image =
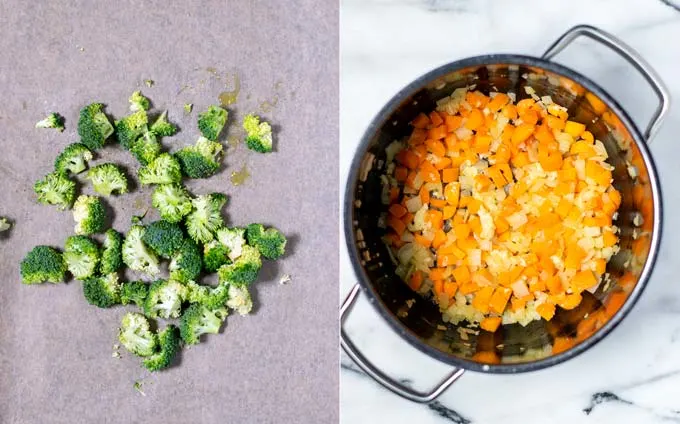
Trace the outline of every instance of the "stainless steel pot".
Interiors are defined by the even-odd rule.
[[[416,402],[432,402],[467,370],[495,373],[514,373],[536,370],[557,364],[580,354],[606,336],[629,312],[640,296],[650,276],[660,242],[661,214],[661,196],[655,167],[647,147],[669,108],[669,93],[656,73],[635,51],[610,34],[590,26],[581,25],[570,29],[549,48],[541,58],[517,55],[488,55],[468,58],[445,65],[422,76],[396,94],[378,114],[366,131],[355,155],[346,188],[344,207],[345,231],[347,246],[358,281],[341,307],[341,327],[349,314],[359,292],[363,291],[379,313],[404,340],[431,357],[453,366],[453,371],[429,392],[418,392],[390,378],[373,365],[354,345],[342,326],[341,346],[354,362],[379,383],[399,395]],[[385,146],[409,134],[411,121],[420,112],[433,110],[437,100],[450,94],[454,89],[471,85],[484,92],[490,91],[514,92],[519,100],[526,96],[524,86],[531,86],[539,96],[551,96],[554,102],[567,107],[571,119],[586,124],[588,130],[604,143],[613,166],[614,185],[622,194],[622,203],[615,223],[621,230],[620,252],[606,266],[611,279],[591,295],[587,294],[579,307],[572,311],[560,310],[550,322],[536,321],[525,327],[515,324],[503,326],[493,333],[467,328],[465,322],[455,326],[443,322],[439,308],[430,301],[418,298],[394,273],[395,268],[381,239],[385,232],[377,224],[386,207],[382,204],[380,175],[385,172]],[[659,98],[659,104],[647,128],[641,133],[618,103],[599,86],[579,73],[550,60],[578,36],[586,36],[607,46],[624,58],[644,76]]]

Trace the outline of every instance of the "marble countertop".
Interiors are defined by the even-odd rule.
[[[680,129],[680,119],[675,113],[676,102],[651,147],[661,180],[665,215],[661,252],[646,292],[627,318],[603,341],[575,359],[546,370],[517,375],[489,375],[468,372],[432,405],[418,405],[398,397],[365,376],[345,355],[342,359],[341,388],[341,415],[343,423],[523,423],[647,423],[680,422],[680,261],[675,260],[675,250],[680,248],[680,221],[674,218],[680,202],[680,168],[676,165],[680,146],[674,136]],[[577,0],[558,2],[527,0],[505,2],[486,0],[343,0],[341,16],[341,182],[345,181],[354,150],[366,126],[381,106],[401,87],[436,66],[468,56],[497,52],[537,55],[572,25],[588,23],[613,33],[639,51],[661,75],[675,99],[680,99],[680,48],[676,41],[680,35],[680,12],[661,0]],[[347,323],[347,332],[368,357],[394,377],[422,390],[432,386],[450,369],[415,350],[393,333],[362,297]],[[622,103],[642,128],[655,106],[653,93],[623,60],[590,42],[576,44],[556,59],[593,78]],[[341,294],[343,298],[356,280],[344,247],[341,253]]]

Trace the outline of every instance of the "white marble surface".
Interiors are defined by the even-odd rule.
[[[467,373],[433,405],[416,405],[391,394],[361,373],[345,355],[342,360],[341,391],[341,415],[343,423],[540,423],[647,423],[680,422],[680,263],[678,259],[680,223],[676,218],[680,204],[680,142],[676,139],[680,126],[675,104],[651,148],[660,173],[664,196],[665,216],[661,254],[648,287],[633,311],[605,340],[579,357],[551,369],[520,375],[488,375]],[[486,0],[343,0],[341,4],[341,179],[343,185],[355,147],[371,117],[397,90],[430,68],[467,56],[496,52],[538,55],[559,35],[574,24],[588,23],[614,33],[638,50],[656,69],[668,85],[674,98],[680,101],[680,12],[656,0],[585,0],[555,1],[533,0],[498,1]],[[365,301],[360,300],[348,322],[348,331],[367,356],[391,374],[423,389],[435,383],[449,368],[421,354],[399,339]],[[638,123],[645,124],[655,100],[649,89],[621,60],[590,44],[575,46],[558,59],[592,77],[623,103]],[[355,280],[345,248],[341,250],[341,294],[343,298]]]

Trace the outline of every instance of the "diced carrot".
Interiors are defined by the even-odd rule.
[[[402,223],[403,223],[408,226],[412,221],[414,217],[414,214],[410,213],[406,213],[401,219]]]
[[[443,215],[441,211],[429,209],[426,213],[425,218],[426,222],[430,223],[433,229],[441,229],[443,225]]]
[[[541,125],[535,130],[534,136],[542,145],[548,146],[554,143],[555,139],[551,130],[545,125]]]
[[[459,170],[456,166],[456,168],[451,168],[443,169],[442,172],[442,182],[444,183],[448,183],[453,182],[457,180],[459,176]]]
[[[438,254],[437,257],[437,266],[440,267],[445,267],[449,266],[454,265],[457,259],[457,257],[452,254],[442,255]]]
[[[442,199],[439,199],[431,197],[429,202],[431,207],[441,209],[447,205],[447,204],[446,200]]]
[[[440,183],[440,176],[439,172],[433,165],[428,162],[423,162],[420,167],[419,175],[425,182]]]
[[[475,152],[479,154],[488,154],[493,139],[490,135],[478,134],[475,137],[473,147]]]
[[[516,105],[517,111],[520,116],[525,113],[529,110],[535,105],[535,101],[531,98],[527,98],[520,100]]]
[[[605,247],[610,247],[614,246],[618,242],[618,238],[613,232],[609,230],[605,230],[603,233],[603,242]]]
[[[455,279],[457,283],[462,284],[468,283],[471,279],[471,275],[469,270],[466,266],[462,265],[464,266],[457,267],[453,269],[452,274]]]
[[[475,90],[476,91],[468,91],[466,94],[466,101],[472,106],[476,108],[482,109],[486,106],[489,101],[489,98],[480,92]]]
[[[428,189],[427,189],[425,185],[422,185],[419,191],[419,196],[422,204],[428,204],[430,200],[430,193]]]
[[[550,321],[553,317],[555,313],[555,306],[549,303],[545,302],[537,306],[536,309],[537,313],[543,318],[547,321]]]
[[[562,352],[566,351],[572,348],[576,343],[575,339],[568,337],[561,336],[555,338],[553,343],[552,354],[555,355]]]
[[[430,268],[429,273],[429,278],[432,280],[445,280],[448,276],[448,269],[446,268]]]
[[[450,158],[446,157],[438,157],[436,163],[434,163],[435,168],[440,171],[446,169],[450,169],[448,168],[452,165],[452,161]]]
[[[408,140],[408,145],[413,147],[416,146],[420,145],[426,141],[428,130],[424,129],[415,128]]]
[[[446,233],[442,230],[437,230],[434,235],[434,237],[432,241],[432,247],[436,249],[438,248],[446,242],[447,238],[447,237]]]
[[[456,207],[445,205],[442,210],[443,212],[443,219],[445,220],[449,219],[453,217],[456,211]]]
[[[519,116],[523,123],[525,123],[531,125],[536,125],[539,117],[537,112],[534,110],[531,109],[527,110]]]
[[[414,291],[418,291],[420,288],[422,284],[423,280],[423,275],[421,271],[416,271],[411,274],[411,277],[408,284],[410,288]]]
[[[512,290],[508,288],[504,287],[499,287],[495,289],[495,290],[490,300],[489,305],[490,310],[498,314],[503,314],[503,313],[512,294]]]
[[[493,182],[496,187],[501,188],[505,186],[509,182],[505,178],[500,168],[497,164],[488,168],[486,172]]]
[[[578,269],[581,267],[581,263],[586,257],[586,252],[584,252],[582,248],[575,243],[567,245],[567,253],[564,261],[564,265],[566,269]]]
[[[555,210],[555,211],[559,216],[561,219],[565,219],[567,217],[573,206],[571,202],[564,198],[561,198]]]
[[[572,280],[572,287],[582,291],[591,288],[597,284],[597,280],[592,271],[578,271]]]
[[[565,123],[564,132],[565,132],[569,134],[576,139],[579,136],[585,131],[585,125],[574,121],[568,121]]]
[[[628,296],[625,292],[621,291],[615,291],[609,295],[605,302],[606,306],[605,307],[605,312],[608,317],[613,316],[623,305],[627,301]]]
[[[594,138],[593,134],[589,131],[585,131],[580,135],[581,139],[585,140],[590,143],[592,143],[594,142]]]
[[[444,291],[449,299],[453,299],[455,295],[458,290],[458,284],[455,283],[450,281],[445,281],[444,286]]]
[[[491,186],[492,182],[492,180],[487,176],[483,174],[480,174],[474,177],[474,187],[476,191],[480,192],[485,191]]]
[[[395,167],[394,175],[395,179],[399,182],[405,182],[408,176],[408,169],[404,167],[400,166]]]
[[[483,330],[487,331],[492,332],[492,333],[496,331],[500,325],[502,321],[500,317],[486,317],[480,322],[480,326]]]
[[[498,111],[510,101],[510,97],[503,93],[499,93],[488,103],[487,108],[493,113]]]
[[[545,118],[546,120],[547,126],[552,129],[559,130],[563,130],[565,126],[565,122],[557,117],[555,116],[549,115]]]
[[[570,310],[575,308],[580,304],[582,300],[582,296],[578,293],[573,293],[575,294],[567,294],[562,302],[558,303],[560,307],[566,310]]]
[[[405,166],[410,169],[416,169],[420,162],[419,157],[409,149],[405,149],[398,153],[395,157],[399,162]]]
[[[445,294],[444,287],[444,281],[440,280],[434,280],[433,283],[433,290],[436,296],[438,297],[444,294]]]
[[[547,289],[546,284],[544,280],[536,279],[532,279],[529,284],[529,290],[531,293],[544,291]]]
[[[411,123],[412,126],[416,128],[427,128],[430,124],[430,120],[428,116],[423,113],[420,113]]]
[[[474,308],[481,312],[486,314],[489,310],[489,303],[494,292],[494,288],[490,286],[479,288],[479,290],[475,293],[471,303]]]
[[[400,236],[403,234],[406,229],[406,225],[401,221],[397,218],[393,216],[389,216],[387,220],[387,225],[391,228]]]
[[[464,125],[466,129],[475,130],[482,126],[484,122],[484,117],[481,111],[477,108],[473,108]]]
[[[415,242],[424,247],[429,248],[431,244],[432,241],[426,237],[420,234],[415,233],[413,234]]]
[[[445,138],[447,134],[446,127],[443,125],[441,125],[437,127],[433,127],[429,129],[427,134],[427,138],[433,140],[440,140]],[[427,145],[427,141],[426,139],[426,143]]]
[[[392,204],[389,208],[389,213],[399,218],[403,217],[408,211],[407,210],[404,206],[394,203],[396,204]]]
[[[510,226],[506,219],[502,217],[497,217],[494,222],[496,229],[496,234],[499,235],[509,230]]]
[[[463,119],[461,116],[453,115],[447,115],[444,119],[445,123],[444,124],[447,129],[448,132],[453,132],[458,129],[462,126]]]
[[[513,312],[518,311],[525,308],[526,304],[528,300],[526,298],[522,298],[512,297],[510,301],[511,301],[511,309]]]
[[[446,153],[446,148],[445,148],[443,143],[437,139],[427,139],[426,142],[427,149],[435,155],[439,157],[444,157]]]
[[[439,126],[444,122],[442,118],[438,112],[436,111],[432,111],[429,116],[431,124],[434,126]]]
[[[533,133],[535,129],[534,125],[525,124],[521,124],[516,127],[511,139],[512,143],[516,146],[526,141]]]
[[[480,289],[480,288],[476,283],[469,281],[471,282],[462,283],[458,283],[460,293],[464,295],[466,295],[474,293]]]
[[[515,105],[509,104],[502,108],[502,114],[507,118],[510,120],[513,120],[517,119],[517,110]]]
[[[548,172],[560,170],[562,165],[562,155],[558,152],[551,152],[540,149],[539,152],[539,161],[543,169]]]
[[[389,199],[390,203],[394,203],[398,200],[400,192],[400,189],[397,187],[391,187],[389,191]]]
[[[469,218],[468,223],[470,229],[474,234],[478,235],[481,233],[482,229],[481,222],[478,216],[474,215]],[[461,237],[462,240],[465,237]]]
[[[444,189],[444,195],[448,203],[453,207],[457,207],[459,203],[460,193],[460,184],[457,182],[451,182],[446,185]]]

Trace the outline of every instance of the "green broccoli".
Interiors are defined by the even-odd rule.
[[[193,281],[190,281],[185,284],[188,291],[188,296],[186,300],[190,303],[198,303],[212,310],[213,309],[224,307],[229,297],[228,284],[222,283],[215,287],[200,284]]]
[[[211,290],[210,286],[199,284],[194,281],[190,280],[184,283],[187,288],[187,297],[186,301],[190,303],[205,303],[209,297]]]
[[[249,114],[243,118],[243,127],[246,132],[246,144],[248,148],[257,152],[264,153],[273,152],[272,130],[270,124],[266,122],[260,122],[260,119],[257,115]]]
[[[65,247],[63,255],[63,259],[70,273],[78,280],[84,280],[94,275],[100,260],[100,253],[99,248],[96,242],[86,236],[80,235],[75,235],[67,238],[65,242]]]
[[[74,201],[76,190],[76,185],[74,181],[70,180],[67,176],[55,171],[47,175],[42,179],[36,182],[34,186],[34,190],[40,203],[57,205],[62,210],[70,208]]]
[[[56,283],[63,282],[67,268],[61,253],[52,247],[46,246],[36,246],[28,253],[22,261],[20,267],[20,271],[22,283],[27,284],[35,284],[47,282]]]
[[[101,195],[108,196],[115,192],[122,195],[128,191],[128,180],[122,168],[115,164],[111,163],[104,163],[91,168],[88,172],[86,178],[92,182],[95,191]]]
[[[172,136],[178,132],[177,126],[169,122],[167,118],[167,111],[164,111],[155,121],[150,127],[150,131],[159,137]]]
[[[139,110],[115,122],[116,134],[119,142],[124,149],[129,150],[131,149],[136,140],[148,131],[148,118],[147,113],[143,110]]]
[[[242,254],[231,264],[224,265],[218,270],[219,280],[222,283],[241,285],[248,285],[256,280],[257,276],[262,264],[260,254],[260,252],[254,247],[246,245],[242,247]]]
[[[223,220],[221,214],[221,209],[227,201],[227,197],[223,194],[219,193],[211,193],[213,194],[202,195],[197,197],[192,200],[192,204],[194,209],[191,213],[187,215],[185,221],[188,234],[197,242],[207,243],[214,238],[213,232],[223,225]]]
[[[106,219],[105,210],[100,198],[96,196],[82,195],[76,199],[73,208],[73,218],[76,223],[75,228],[75,234],[88,235],[102,232],[106,224]]]
[[[200,274],[202,267],[202,260],[200,251],[198,246],[192,239],[185,238],[180,248],[172,257],[169,265],[170,277],[172,279],[187,283],[188,282],[196,279]]]
[[[64,125],[64,118],[57,113],[51,112],[47,117],[40,121],[36,123],[35,128],[52,128],[56,129],[61,132],[63,132],[65,128]]]
[[[118,271],[123,266],[122,255],[123,236],[113,228],[106,231],[102,249],[100,271],[103,274],[107,274]]]
[[[171,155],[167,153],[164,153],[160,155],[149,164],[139,170],[138,175],[139,179],[142,184],[161,184],[180,183],[182,176],[180,166],[176,159]]]
[[[219,170],[222,154],[223,146],[218,142],[211,141],[201,136],[194,145],[185,147],[174,154],[179,161],[183,174],[190,178],[206,178],[212,176]]]
[[[78,125],[78,133],[81,138],[81,143],[85,145],[91,150],[96,150],[103,147],[107,138],[113,134],[114,129],[108,118],[103,111],[104,104],[99,103],[93,103],[81,109]]]
[[[74,143],[67,146],[57,157],[55,161],[55,170],[63,174],[77,174],[85,170],[87,166],[87,162],[91,161],[93,157],[92,153],[84,144],[78,143]]]
[[[161,217],[168,222],[180,222],[184,216],[191,212],[192,208],[191,197],[185,188],[180,184],[162,184],[155,187],[152,197],[152,205],[158,210]]]
[[[253,305],[252,299],[247,287],[246,286],[228,285],[228,299],[226,302],[226,306],[236,311],[241,315],[246,315],[250,313],[252,309]]]
[[[137,91],[133,92],[129,99],[130,105],[130,111],[134,112],[141,111],[145,111],[150,109],[150,103],[149,99],[142,95],[141,91],[137,90]]]
[[[143,314],[132,312],[128,312],[123,316],[119,333],[119,340],[124,347],[133,354],[143,357],[147,357],[154,354],[158,345],[157,336],[151,331],[148,319]]]
[[[133,281],[121,284],[120,296],[120,300],[121,304],[125,305],[130,304],[134,302],[138,307],[143,308],[145,303],[145,300],[148,294],[149,285],[142,281]]]
[[[237,227],[229,228],[224,227],[217,230],[216,235],[217,240],[228,249],[228,256],[232,261],[237,259],[241,255],[243,246],[246,244],[245,235],[246,229]]]
[[[228,314],[228,310],[224,307],[212,310],[207,307],[200,304],[191,304],[182,315],[180,323],[180,332],[182,339],[186,344],[191,345],[199,343],[201,334],[217,334],[226,318]]]
[[[148,131],[138,138],[131,144],[130,151],[140,163],[141,165],[146,166],[160,155],[162,147],[155,134],[150,131]]]
[[[206,271],[211,273],[215,272],[223,265],[229,262],[228,254],[229,250],[226,246],[215,240],[212,240],[204,245],[203,264]]]
[[[173,280],[157,280],[151,284],[145,302],[144,311],[147,316],[152,317],[157,317],[167,319],[179,317],[181,310],[181,306],[188,296],[188,289],[181,282]]]
[[[169,325],[157,335],[160,350],[149,357],[143,360],[144,367],[148,370],[154,372],[168,367],[181,348],[180,343],[181,341],[179,329],[173,325]]]
[[[128,232],[122,246],[122,260],[131,270],[143,272],[152,276],[160,273],[158,258],[143,242],[143,238],[145,231],[145,227],[138,225],[133,225]]]
[[[287,241],[286,237],[278,230],[274,228],[269,228],[265,229],[263,225],[254,223],[247,226],[246,237],[249,245],[256,247],[265,258],[275,260],[281,257],[285,254],[285,248]]]
[[[203,136],[209,140],[216,141],[225,125],[227,120],[228,115],[228,111],[218,106],[210,105],[207,110],[198,114],[198,127]]]
[[[165,258],[170,258],[173,254],[179,250],[183,242],[184,236],[182,229],[178,224],[169,222],[162,220],[150,223],[147,227],[142,239],[147,246],[148,246],[158,255]]]
[[[9,230],[11,227],[11,223],[8,219],[4,217],[0,217],[0,232],[3,232]]]
[[[92,305],[102,308],[108,308],[120,303],[121,299],[121,284],[118,279],[118,273],[112,273],[101,276],[87,278],[83,283],[83,294],[87,301]]]

